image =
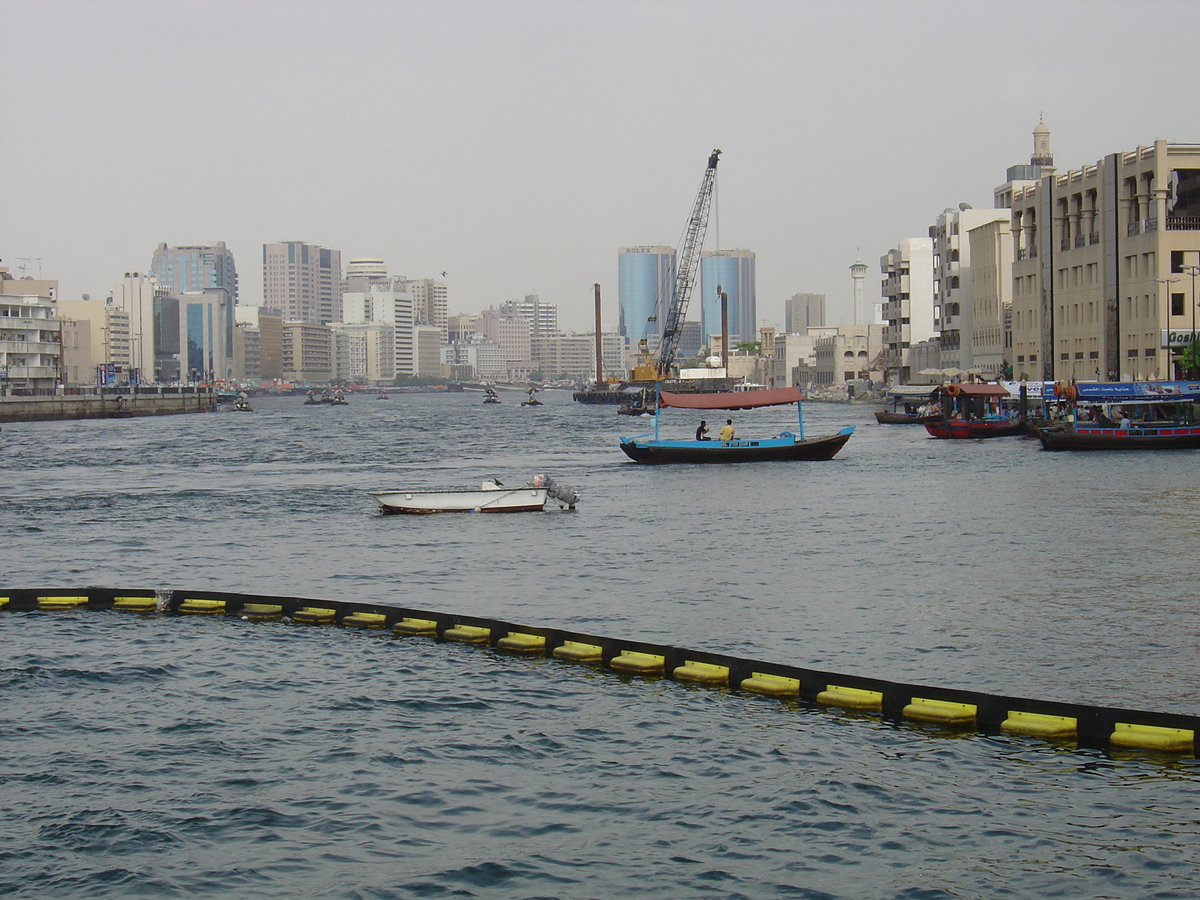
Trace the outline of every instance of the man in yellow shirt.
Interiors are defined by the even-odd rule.
[[[731,419],[727,419],[726,424],[720,429],[719,436],[719,440],[726,442],[733,440],[735,436],[735,431]]]

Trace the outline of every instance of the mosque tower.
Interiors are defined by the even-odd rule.
[[[1040,115],[1038,124],[1033,131],[1034,143],[1034,152],[1030,159],[1030,165],[1041,167],[1049,172],[1053,170],[1054,162],[1050,149],[1050,129],[1044,124],[1044,120]]]
[[[856,256],[856,262],[849,267],[854,283],[854,326],[866,324],[864,312],[864,281],[869,267],[861,259],[861,252]]]

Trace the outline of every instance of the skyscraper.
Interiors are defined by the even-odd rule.
[[[742,341],[757,340],[757,326],[755,272],[756,253],[745,249],[711,251],[702,254],[700,276],[702,332],[705,338],[722,332],[721,303],[718,287],[728,296],[728,326],[730,335]]]
[[[286,321],[297,321],[324,324],[341,320],[341,303],[342,279],[340,251],[296,241],[263,244],[263,304],[265,308],[278,311]]]
[[[619,334],[633,345],[645,337],[651,349],[655,349],[659,341],[673,295],[676,277],[676,250],[667,246],[638,246],[618,248],[618,265]]]
[[[785,302],[785,331],[789,333],[804,333],[810,327],[821,327],[825,325],[825,308],[826,298],[825,294],[809,293],[796,293]]]
[[[155,277],[158,285],[174,297],[186,292],[200,292],[210,288],[223,288],[235,304],[238,297],[238,282],[234,257],[222,240],[212,245],[179,246],[170,247],[165,243],[160,243],[152,255],[151,272]]]

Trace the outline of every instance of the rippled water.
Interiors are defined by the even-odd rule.
[[[0,892],[14,896],[659,897],[1200,897],[1200,783],[1195,762],[1082,752],[1018,738],[963,736],[546,661],[508,658],[490,650],[339,630],[86,612],[0,616],[0,731],[5,749]],[[299,398],[255,398],[255,413],[5,425],[0,520],[4,581],[10,587],[198,588],[380,602],[649,640],[843,672],[1042,698],[1195,713],[1200,690],[1194,549],[1200,524],[1194,453],[1050,455],[1029,441],[938,442],[911,428],[876,426],[865,408],[806,406],[809,433],[861,426],[833,462],[720,467],[641,467],[624,460],[615,439],[649,425],[551,393],[545,407],[522,410],[514,393],[494,408],[475,395],[356,398],[348,408],[304,407]],[[524,480],[542,470],[582,492],[578,510],[506,516],[381,517],[365,492],[373,488]],[[774,432],[792,423],[789,410],[733,413],[742,434]],[[696,425],[685,411],[666,419],[681,434]]]

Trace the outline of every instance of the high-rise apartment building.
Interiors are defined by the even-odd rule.
[[[883,275],[882,286],[884,328],[883,333],[883,368],[896,382],[909,383],[913,374],[909,352],[913,345],[933,338],[937,333],[934,328],[933,243],[932,238],[905,238],[880,259],[880,269]]]
[[[657,348],[672,300],[676,281],[676,250],[667,246],[637,246],[618,248],[618,293],[619,317],[618,334],[634,347],[645,338],[651,351]]]
[[[505,315],[522,317],[530,322],[530,336],[546,336],[558,333],[558,308],[556,304],[541,300],[536,294],[525,295],[524,300],[511,300],[500,305],[500,312]]]
[[[371,337],[377,342],[390,336],[392,346],[391,377],[386,376],[387,368],[381,363],[372,368],[373,380],[391,380],[397,375],[409,376],[417,374],[414,350],[414,303],[410,294],[393,289],[387,278],[371,282],[368,290],[343,293],[343,323],[354,326],[373,324],[389,326],[389,330],[378,332],[384,337]],[[356,279],[350,278],[350,284],[358,284]]]
[[[179,295],[185,293],[175,294],[159,282],[155,276],[136,272],[126,272],[122,281],[112,287],[109,297],[109,303],[127,313],[129,325],[129,361],[131,381],[139,383],[172,383],[178,381],[180,368],[181,333],[179,323]],[[210,291],[223,291],[223,288],[213,287]]]
[[[287,321],[307,322],[325,324],[341,320],[342,271],[340,251],[296,241],[263,244],[263,305],[268,309],[275,310]]]
[[[168,247],[167,243],[160,243],[153,253],[150,270],[160,287],[166,290],[168,294],[175,296],[185,292],[199,292],[211,288],[223,288],[236,304],[238,296],[238,279],[233,255],[222,240],[212,245],[200,245]]]
[[[814,293],[796,293],[785,301],[785,332],[796,334],[803,334],[811,327],[821,327],[826,324],[825,317],[826,295]]]
[[[61,345],[59,341],[61,323],[55,320],[56,308],[57,281],[12,278],[7,267],[0,266],[0,315],[4,324],[0,328],[0,372],[4,377],[0,385],[6,393],[10,388],[51,389],[61,377]]]
[[[343,293],[350,292],[358,292],[370,290],[372,286],[386,283],[390,280],[385,261],[381,258],[367,257],[359,257],[347,261],[343,289]]]
[[[722,333],[722,302],[720,291],[728,297],[728,328],[731,340],[753,341],[758,338],[756,305],[755,252],[744,249],[709,251],[702,254],[700,276],[701,323],[704,336]]]
[[[292,382],[315,383],[325,383],[333,380],[333,344],[331,331],[328,326],[308,322],[293,321],[282,323],[282,350],[284,378]]]
[[[237,306],[235,310],[235,324],[258,331],[258,375],[253,377],[248,370],[249,366],[242,364],[246,373],[245,377],[251,380],[283,380],[282,320],[279,314],[261,307]]]
[[[973,229],[991,222],[1010,219],[1010,212],[1006,209],[974,209],[965,203],[956,208],[945,209],[928,231],[933,242],[935,306],[938,314],[936,322],[940,337],[940,349],[943,368],[958,368],[965,371],[976,367],[972,343],[974,306],[972,288],[971,245],[967,234]]]
[[[418,325],[428,325],[436,327],[441,331],[443,342],[447,339],[448,293],[446,283],[430,279],[410,279],[400,276],[394,280],[394,290],[410,295],[412,299],[414,323]]]
[[[474,321],[474,330],[483,335],[490,341],[499,345],[503,348],[507,362],[527,362],[531,360],[530,345],[532,330],[532,322],[523,315],[510,315],[494,309],[489,309],[482,312]]]

